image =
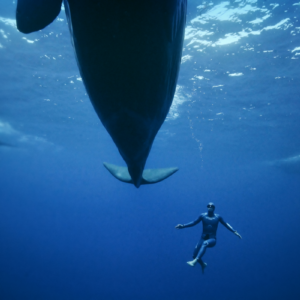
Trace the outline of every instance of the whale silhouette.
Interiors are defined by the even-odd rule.
[[[295,155],[297,156],[294,156],[282,159],[277,160],[270,162],[268,162],[268,166],[269,165],[279,168],[288,173],[293,174],[300,174],[300,155]]]
[[[116,145],[122,157],[127,164],[127,168],[121,167],[106,163],[103,164],[116,178],[124,182],[133,183],[137,188],[142,184],[155,183],[161,181],[176,172],[177,168],[143,170],[155,137],[166,117],[173,100],[180,67],[186,17],[187,0],[64,0],[64,4],[69,27],[79,69],[87,92],[97,114]],[[62,0],[18,0],[16,14],[17,28],[24,33],[28,33],[42,29],[51,23],[57,16],[61,10]]]

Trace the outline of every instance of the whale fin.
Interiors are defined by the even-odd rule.
[[[178,171],[178,167],[173,167],[175,168],[154,169],[147,169],[143,171],[142,180],[141,184],[153,184],[161,181],[169,177],[173,174]],[[105,167],[114,177],[123,182],[130,183],[134,184],[129,173],[127,167],[122,167],[111,164],[105,163],[105,162],[103,163]]]
[[[133,183],[133,182],[129,173],[127,167],[122,167],[111,164],[104,162],[103,164],[105,167],[114,177],[123,182],[129,183]]]
[[[18,0],[16,12],[16,17],[17,27],[20,32],[25,33],[29,33],[40,30],[44,28],[54,21],[60,12],[62,3],[63,0]]]
[[[142,178],[143,176],[142,184],[151,184],[156,183],[162,181],[167,178],[174,174],[174,173],[178,171],[178,168],[176,167],[172,167],[174,168],[155,169],[147,169],[143,171],[143,173]]]

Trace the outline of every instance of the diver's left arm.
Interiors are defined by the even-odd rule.
[[[220,215],[219,219],[220,223],[225,227],[236,235],[241,239],[242,239],[241,235],[235,230],[227,223],[226,223],[222,217]]]

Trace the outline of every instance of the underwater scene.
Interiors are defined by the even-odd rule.
[[[300,5],[299,1],[223,0],[210,1],[194,0],[112,1],[88,0],[22,0],[1,0],[0,5],[0,300],[103,300],[263,300],[300,299],[300,130]],[[121,123],[119,111],[139,121]],[[124,38],[115,44],[112,31],[124,33]],[[134,109],[146,112],[147,117],[135,117]],[[145,103],[138,99],[141,94],[147,98]],[[100,23],[104,31],[96,32]],[[137,151],[139,141],[144,150]],[[132,77],[127,75],[132,66]],[[99,18],[96,5],[102,13]],[[132,105],[132,111],[123,105]],[[120,19],[120,10],[125,17]]]

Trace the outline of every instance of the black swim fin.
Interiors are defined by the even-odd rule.
[[[175,168],[155,169],[147,169],[143,171],[141,184],[153,184],[161,181],[167,178],[179,170],[176,166]],[[111,164],[105,163],[105,162],[103,163],[105,167],[114,177],[123,182],[130,183],[134,184],[133,183],[132,179],[128,171],[128,167],[122,167]]]

